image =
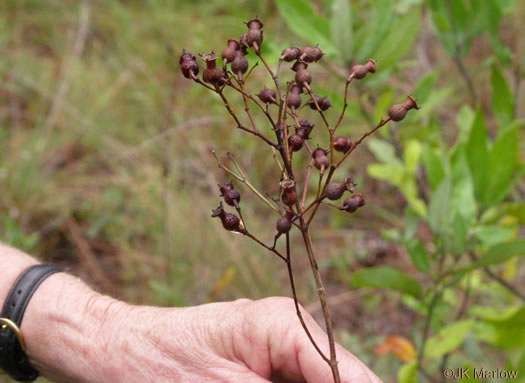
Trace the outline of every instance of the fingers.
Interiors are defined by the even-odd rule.
[[[324,383],[333,383],[334,379],[330,367],[317,351],[308,338],[296,315],[293,300],[284,298],[269,298],[268,306],[265,314],[268,346],[270,353],[270,361],[272,368],[288,381],[293,382]],[[337,344],[336,351],[341,380],[344,383],[381,383],[380,379],[367,368],[361,361],[348,351]],[[330,357],[328,337],[311,316],[301,308],[302,315],[315,341],[326,357]]]
[[[330,368],[326,361],[322,359],[307,337],[302,327],[294,326],[289,330],[295,333],[295,338],[293,348],[297,353],[297,359],[301,375],[308,382],[333,383],[334,379]],[[380,381],[361,361],[348,351],[337,344],[336,352],[341,381],[345,383],[378,383]],[[316,342],[326,357],[330,357],[327,335],[322,330],[313,320],[310,316],[306,314],[308,318],[308,326]]]

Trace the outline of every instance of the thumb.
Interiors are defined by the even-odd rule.
[[[297,333],[295,337],[295,348],[297,351],[297,359],[302,374],[306,382],[333,383],[334,380],[331,369],[327,362],[323,359],[311,343],[302,327],[296,329]],[[336,352],[341,381],[343,383],[381,383],[381,380],[371,371],[354,355],[342,347],[336,344]],[[328,358],[330,357],[328,342],[328,337],[324,331],[318,326],[310,315],[306,313],[309,319],[307,324],[314,339],[324,355]]]
[[[293,300],[280,298],[268,298],[264,300],[266,304],[266,318],[273,318],[269,321],[265,321],[271,362],[274,371],[289,381],[295,382],[320,383],[333,383],[334,379],[329,365],[321,356],[310,341],[296,314]],[[380,379],[372,372],[354,355],[340,346],[336,344],[336,352],[341,381],[343,383],[381,383]],[[326,357],[330,358],[328,336],[308,313],[301,307],[300,309],[306,325],[319,348]]]

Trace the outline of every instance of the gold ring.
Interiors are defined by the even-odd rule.
[[[9,319],[5,318],[0,318],[0,328],[2,332],[5,332],[8,328],[12,330],[15,334],[24,353],[26,352],[26,346],[20,329],[14,322]]]

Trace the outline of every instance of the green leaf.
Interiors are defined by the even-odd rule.
[[[404,211],[404,228],[405,228],[403,236],[404,240],[409,240],[413,238],[420,224],[420,218],[418,214],[411,208],[407,207]]]
[[[489,248],[478,260],[472,267],[483,267],[495,264],[500,264],[511,258],[515,256],[521,256],[525,255],[525,239],[517,239],[517,240],[506,242],[500,243]]]
[[[368,149],[381,161],[388,164],[394,161],[399,161],[396,156],[394,146],[384,140],[374,139],[370,139],[368,142]]]
[[[423,105],[430,95],[434,89],[434,86],[438,75],[436,71],[429,71],[420,78],[414,87],[413,93],[413,97],[417,100],[419,104]]]
[[[354,275],[353,281],[353,285],[357,287],[365,287],[380,288],[393,289],[416,297],[420,297],[422,293],[421,288],[418,282],[400,271],[386,266],[380,266],[382,267],[377,267],[358,270]]]
[[[337,55],[337,49],[332,42],[330,36],[330,27],[327,19],[316,15],[310,1],[304,0],[280,0],[275,2],[281,16],[289,28],[297,35],[312,45],[319,44],[327,56],[334,57]]]
[[[340,53],[344,63],[348,63],[352,56],[353,45],[352,26],[352,10],[349,0],[334,0],[332,7],[331,28],[331,37],[334,44]]]
[[[382,91],[382,93],[377,100],[375,104],[375,111],[374,116],[375,114],[374,120],[380,121],[379,120],[384,117],[385,113],[385,111],[389,108],[392,103],[392,98],[393,92],[392,88],[386,88],[386,89]]]
[[[398,371],[397,377],[398,379],[398,383],[417,383],[417,361],[412,361],[407,363],[406,363],[401,366]]]
[[[513,98],[509,87],[505,79],[497,65],[493,65],[491,74],[492,96],[492,112],[501,125],[504,126],[512,119],[513,113]]]
[[[432,193],[430,201],[428,218],[428,222],[434,233],[442,233],[444,229],[448,226],[449,210],[449,203],[451,187],[451,182],[450,178],[444,178],[439,185],[434,193]]]
[[[429,271],[430,267],[429,257],[425,249],[422,244],[419,240],[414,239],[406,242],[405,246],[410,257],[414,265],[417,269],[419,271],[426,273]]]
[[[498,324],[504,326],[525,326],[525,306],[523,305],[518,307],[512,306],[507,310],[502,311],[499,316],[491,319],[485,319],[485,321]]]
[[[449,15],[447,10],[443,1],[439,0],[429,0],[428,3],[431,13],[432,23],[443,46],[450,56],[454,56],[455,47],[454,40],[453,36],[451,32],[453,29],[449,20]]]
[[[487,193],[487,200],[488,204],[495,204],[499,202],[499,198],[503,198],[500,192],[508,186],[510,180],[518,165],[518,128],[520,124],[517,120],[500,133],[494,142],[489,157],[488,173],[490,174],[489,183]]]
[[[372,164],[367,167],[367,171],[370,176],[377,179],[384,180],[396,186],[400,185],[402,181],[404,173],[404,170],[400,164],[401,163],[394,163],[390,164]]]
[[[515,234],[515,230],[509,228],[498,226],[477,226],[472,229],[472,233],[478,238],[484,246],[489,247],[497,244],[502,242],[510,240]]]
[[[425,170],[426,177],[429,183],[431,190],[434,191],[442,180],[444,176],[444,170],[441,158],[436,151],[429,147],[427,147],[423,152],[422,158],[422,162]]]
[[[357,49],[356,55],[359,62],[363,62],[368,59],[382,41],[387,33],[391,24],[393,13],[393,0],[379,0],[376,6],[370,8],[373,13],[369,19],[375,22],[371,24],[365,24],[362,28],[363,36],[361,45],[357,46],[359,41],[355,44]]]
[[[470,227],[471,222],[470,218],[465,218],[461,213],[456,213],[453,217],[451,227],[453,235],[453,239],[451,243],[451,251],[457,255],[461,255],[464,251],[467,243],[468,235],[468,231]]]
[[[420,27],[420,7],[417,6],[404,16],[397,19],[389,29],[389,32],[375,50],[371,56],[377,61],[381,68],[386,68],[395,64],[408,53],[416,38]]]
[[[525,305],[517,309],[513,307],[498,316],[494,315],[490,318],[477,323],[475,330],[476,338],[498,347],[506,349],[520,348],[525,346],[525,331],[523,331],[525,324]]]
[[[456,213],[462,215],[467,223],[469,223],[471,219],[474,219],[477,209],[476,203],[474,195],[473,183],[469,168],[463,147],[462,145],[456,147],[450,159],[451,177],[452,187],[450,197],[450,215],[454,216]]]
[[[456,116],[456,124],[460,130],[460,134],[457,142],[462,142],[467,140],[473,122],[475,117],[475,114],[471,108],[467,105],[463,105],[459,111]]]
[[[417,140],[412,139],[408,141],[405,146],[405,149],[403,153],[406,171],[412,175],[416,170],[417,165],[419,161],[420,156],[422,152],[422,148],[421,143]]]
[[[506,321],[513,318],[517,312],[523,309],[519,306],[509,306],[502,309],[489,306],[479,306],[475,305],[477,306],[472,306],[468,309],[468,313],[482,320],[489,321],[497,321],[501,322]]]
[[[488,39],[500,64],[505,67],[508,67],[512,56],[511,50],[506,46],[502,42],[498,35],[498,31],[496,30],[494,31],[489,31],[487,34]]]
[[[488,176],[487,172],[488,166],[488,156],[487,133],[481,110],[478,109],[470,131],[466,147],[467,161],[473,178],[475,197],[483,203],[488,182]]]
[[[418,191],[417,187],[414,172],[410,173],[405,169],[400,182],[398,186],[409,204],[413,209],[416,212],[422,217],[426,217],[427,213],[426,206],[422,200],[418,198]]]
[[[496,193],[492,198],[492,200],[487,201],[491,204],[499,203],[522,179],[525,174],[525,166],[521,166],[515,173],[511,178],[508,183],[504,184],[500,189],[492,188],[491,191],[495,191]]]
[[[505,206],[505,211],[509,216],[514,217],[516,218],[517,222],[521,225],[525,226],[525,203],[521,202],[523,203],[515,203],[509,204]]]
[[[416,113],[408,114],[406,118],[418,120],[422,120],[435,115],[435,109],[441,106],[450,97],[451,92],[453,94],[454,88],[449,86],[450,87],[443,87],[434,89],[429,95],[424,103],[420,103],[423,107]],[[417,100],[419,104],[419,99],[417,99]]]
[[[458,36],[459,44],[462,44],[461,38],[465,33],[468,26],[469,21],[469,16],[464,4],[462,0],[456,0],[449,3],[450,7],[452,19],[452,22]]]
[[[462,344],[466,336],[473,327],[475,322],[472,320],[461,320],[440,330],[438,334],[430,338],[425,342],[424,351],[424,356],[428,358],[437,358],[455,349]]]

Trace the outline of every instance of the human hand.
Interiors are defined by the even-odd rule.
[[[180,382],[184,383],[209,382],[294,382],[323,383],[333,382],[330,369],[311,344],[297,318],[293,301],[288,298],[273,297],[255,301],[243,299],[232,302],[209,304],[185,308],[164,308],[130,305],[95,292],[78,279],[65,273],[51,275],[42,283],[29,302],[21,326],[31,364],[45,377],[54,382],[109,382],[144,383]],[[0,256],[5,264],[0,281],[0,306],[3,305],[7,292],[20,272],[37,261],[27,255],[0,243]],[[337,354],[342,383],[379,383],[379,379],[353,355],[337,345]],[[301,310],[312,335],[325,355],[329,355],[327,337],[310,315]]]
[[[216,303],[184,308],[164,308],[130,305],[96,293],[78,279],[63,273],[50,276],[39,288],[28,305],[21,329],[25,337],[31,363],[45,377],[55,382],[132,382],[180,382],[184,383],[227,382],[236,383],[289,382],[328,383],[333,381],[330,369],[311,344],[297,318],[293,301],[288,298],[275,297],[254,301],[243,299],[232,302]],[[379,379],[351,353],[337,345],[337,354],[342,383],[379,383]],[[309,314],[303,311],[303,315],[312,335],[325,355],[329,355],[327,337]]]
[[[243,299],[232,302],[208,304],[189,308],[165,309],[150,307],[130,307],[124,316],[120,315],[121,322],[109,345],[110,354],[105,373],[109,382],[246,382],[250,383],[275,382],[291,382],[328,383],[333,381],[330,369],[311,344],[297,318],[293,301],[287,298],[272,297],[256,301]],[[349,383],[379,383],[379,379],[351,353],[338,346],[337,351],[342,382]],[[329,356],[327,337],[311,316],[304,312],[305,319],[316,341],[325,354]]]

